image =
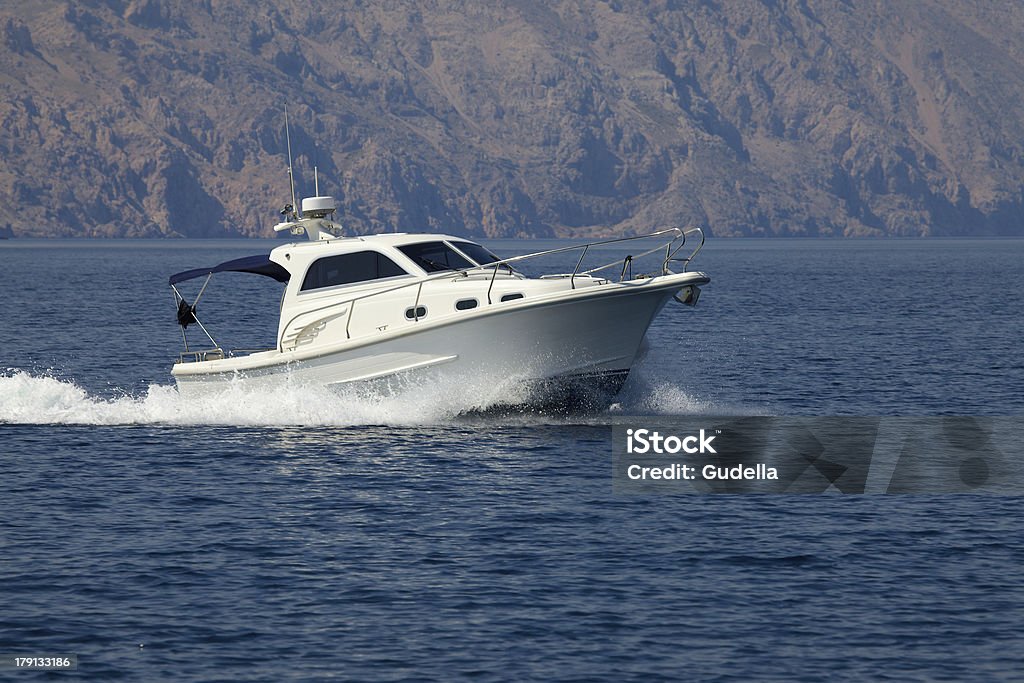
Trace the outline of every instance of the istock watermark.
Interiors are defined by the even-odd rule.
[[[982,493],[1016,495],[1024,494],[1024,417],[835,417],[807,418],[757,417],[658,417],[637,417],[613,427],[613,489],[623,493],[866,493]]]
[[[644,454],[651,452],[659,454],[675,454],[683,451],[688,454],[705,453],[717,453],[712,445],[715,435],[706,435],[705,430],[701,429],[698,435],[691,435],[680,438],[674,435],[662,436],[659,432],[646,429],[635,429],[630,428],[626,430],[627,436],[627,449],[629,453]]]

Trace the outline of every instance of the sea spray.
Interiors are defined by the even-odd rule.
[[[411,425],[447,423],[469,414],[487,414],[504,420],[516,414],[543,421],[559,421],[563,416],[549,410],[533,413],[528,409],[509,411],[494,410],[505,405],[528,405],[531,398],[529,384],[519,377],[453,376],[437,373],[414,377],[399,376],[373,382],[329,387],[300,383],[286,376],[277,384],[253,386],[239,379],[212,390],[182,395],[174,385],[151,384],[144,392],[108,398],[90,394],[76,382],[12,369],[0,375],[0,424],[71,424],[96,425],[144,424],[252,426],[312,426]],[[749,414],[753,411],[719,405],[690,395],[685,389],[665,381],[652,382],[636,372],[614,403],[591,412],[590,417],[629,415]]]
[[[658,374],[653,373],[642,364],[634,367],[625,385],[609,409],[612,413],[631,415],[765,415],[770,413],[763,406],[751,405],[732,405],[695,395],[684,387]]]
[[[0,376],[0,422],[27,424],[157,424],[265,426],[305,425],[346,426],[373,424],[405,425],[444,422],[462,412],[475,408],[481,397],[479,393],[460,399],[463,393],[436,381],[416,388],[396,382],[386,388],[355,385],[329,388],[315,385],[302,385],[284,381],[275,386],[250,387],[243,382],[233,382],[215,390],[182,397],[175,386],[152,384],[142,394],[108,398],[93,396],[75,382],[16,371]]]

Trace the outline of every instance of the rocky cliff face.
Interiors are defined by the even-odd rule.
[[[893,2],[842,0],[663,0],[450,2],[401,0],[331,2],[183,0],[15,0],[0,5],[0,229],[17,235],[194,236],[266,235],[288,196],[282,109],[288,102],[301,194],[312,194],[312,166],[320,170],[321,191],[339,197],[342,221],[354,231],[423,230],[494,236],[623,234],[674,224],[699,224],[719,235],[1024,235],[1024,8],[1007,3],[922,0]]]

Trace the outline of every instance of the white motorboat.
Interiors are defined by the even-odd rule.
[[[628,375],[651,321],[671,298],[693,306],[709,276],[686,269],[705,241],[701,230],[672,228],[642,236],[600,241],[502,259],[480,245],[461,237],[439,234],[381,234],[369,236],[344,236],[339,225],[329,219],[335,204],[329,196],[304,199],[302,209],[275,227],[310,239],[284,244],[267,253],[171,275],[185,349],[171,371],[181,392],[221,387],[237,379],[258,383],[281,380],[334,385],[432,373],[509,378],[557,390],[559,399],[574,403],[582,395],[607,397],[617,392]],[[197,304],[214,273],[245,272],[268,276],[284,284],[275,347],[256,351],[224,351],[197,317]],[[652,249],[583,271],[584,258],[598,247],[644,239]],[[574,271],[527,277],[519,271],[525,261],[569,251],[580,253]],[[186,329],[195,323],[213,346],[197,350],[190,346]],[[207,278],[191,304],[180,291],[180,283]],[[633,275],[632,270],[644,255],[654,259],[655,272]],[[700,240],[690,254],[679,257],[688,237]]]

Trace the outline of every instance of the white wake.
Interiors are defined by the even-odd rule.
[[[118,425],[143,424],[253,426],[295,426],[415,425],[448,423],[465,414],[483,411],[505,404],[529,400],[521,394],[524,384],[515,378],[480,378],[475,382],[437,378],[424,382],[400,382],[369,385],[348,385],[330,388],[286,381],[272,388],[255,388],[243,382],[229,383],[224,389],[182,397],[175,386],[153,384],[139,394],[109,398],[91,394],[75,382],[32,374],[19,369],[0,374],[0,423],[19,424]],[[653,385],[631,379],[623,392],[606,411],[605,415],[675,415],[732,413],[666,382]]]

